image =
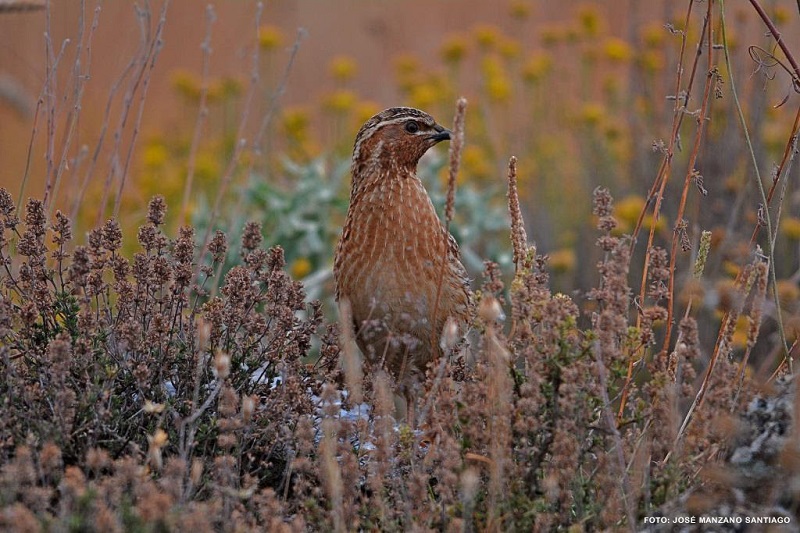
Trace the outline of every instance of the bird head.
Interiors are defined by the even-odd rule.
[[[360,129],[355,139],[352,164],[354,183],[365,173],[370,173],[391,166],[398,170],[407,170],[414,171],[421,157],[432,147],[440,142],[451,138],[451,132],[437,123],[431,115],[417,109],[405,107],[396,107],[387,109],[370,118]]]

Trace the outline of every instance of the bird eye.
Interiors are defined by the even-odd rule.
[[[418,123],[412,120],[405,123],[405,130],[409,133],[413,134],[418,132],[420,128]]]

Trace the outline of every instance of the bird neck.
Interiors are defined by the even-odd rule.
[[[374,192],[402,190],[407,186],[421,189],[424,193],[424,186],[416,174],[416,166],[411,167],[393,163],[388,166],[370,166],[360,168],[353,172],[353,180],[351,194],[351,203],[365,196],[373,196]]]

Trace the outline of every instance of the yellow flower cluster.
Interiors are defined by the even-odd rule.
[[[282,45],[284,41],[284,37],[283,34],[279,28],[272,26],[262,26],[258,32],[258,39],[259,45],[263,50],[270,51],[276,49]]]
[[[348,56],[337,56],[329,63],[329,71],[334,79],[341,82],[347,82],[355,76],[357,72],[357,65],[354,59]]]

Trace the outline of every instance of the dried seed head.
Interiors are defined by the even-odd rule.
[[[190,474],[190,478],[193,484],[196,485],[200,483],[202,477],[204,466],[202,460],[198,458],[193,459]]]
[[[527,236],[522,215],[519,201],[517,179],[517,158],[513,156],[509,159],[508,170],[508,193],[507,191],[509,213],[511,217],[511,238],[513,249],[515,267],[518,269],[522,266],[530,269],[530,263],[527,252],[528,248],[527,241]]]
[[[217,230],[214,236],[209,244],[208,248],[212,255],[213,261],[216,263],[223,263],[227,252],[227,242],[225,234],[221,230]]]
[[[148,460],[152,468],[157,471],[160,471],[163,465],[163,459],[161,451],[168,441],[168,434],[160,428],[152,435],[148,435],[147,438],[149,447],[148,454]]]
[[[241,411],[243,422],[248,425],[251,422],[253,413],[255,409],[257,396],[250,395],[246,396],[242,399],[242,404]]]
[[[263,240],[261,230],[261,226],[258,222],[250,221],[245,225],[242,237],[242,252],[244,256],[246,253],[259,248]]]
[[[160,403],[155,403],[149,400],[146,400],[143,408],[145,413],[152,414],[158,414],[164,412],[165,405]]]
[[[448,317],[443,328],[439,346],[446,352],[448,352],[454,348],[459,339],[459,329],[457,323],[452,316]]]
[[[148,205],[148,222],[156,226],[158,226],[164,223],[167,207],[164,197],[160,195],[155,195],[150,201]]]
[[[711,243],[712,231],[703,230],[701,235],[699,248],[693,271],[693,277],[697,279],[701,278],[706,264],[707,258]]]
[[[105,224],[102,229],[102,233],[103,247],[107,250],[113,252],[121,247],[122,239],[122,232],[118,222],[116,220],[110,219]]]
[[[16,210],[13,199],[11,195],[6,188],[0,188],[0,214],[7,218],[13,216]]]
[[[488,296],[483,298],[480,304],[479,311],[479,315],[482,320],[488,324],[491,324],[505,319],[505,316],[502,307],[496,298]]]
[[[53,237],[53,242],[58,245],[66,244],[72,237],[72,225],[70,219],[59,210],[57,210],[55,216],[56,220],[52,227],[55,234]]]
[[[473,501],[477,493],[477,489],[479,488],[480,480],[480,473],[474,468],[470,467],[462,472],[460,481],[461,483],[462,498],[465,504],[467,504]]]
[[[229,354],[222,350],[218,350],[215,355],[214,362],[214,372],[217,379],[222,380],[227,379],[230,373],[230,366],[231,362]]]

